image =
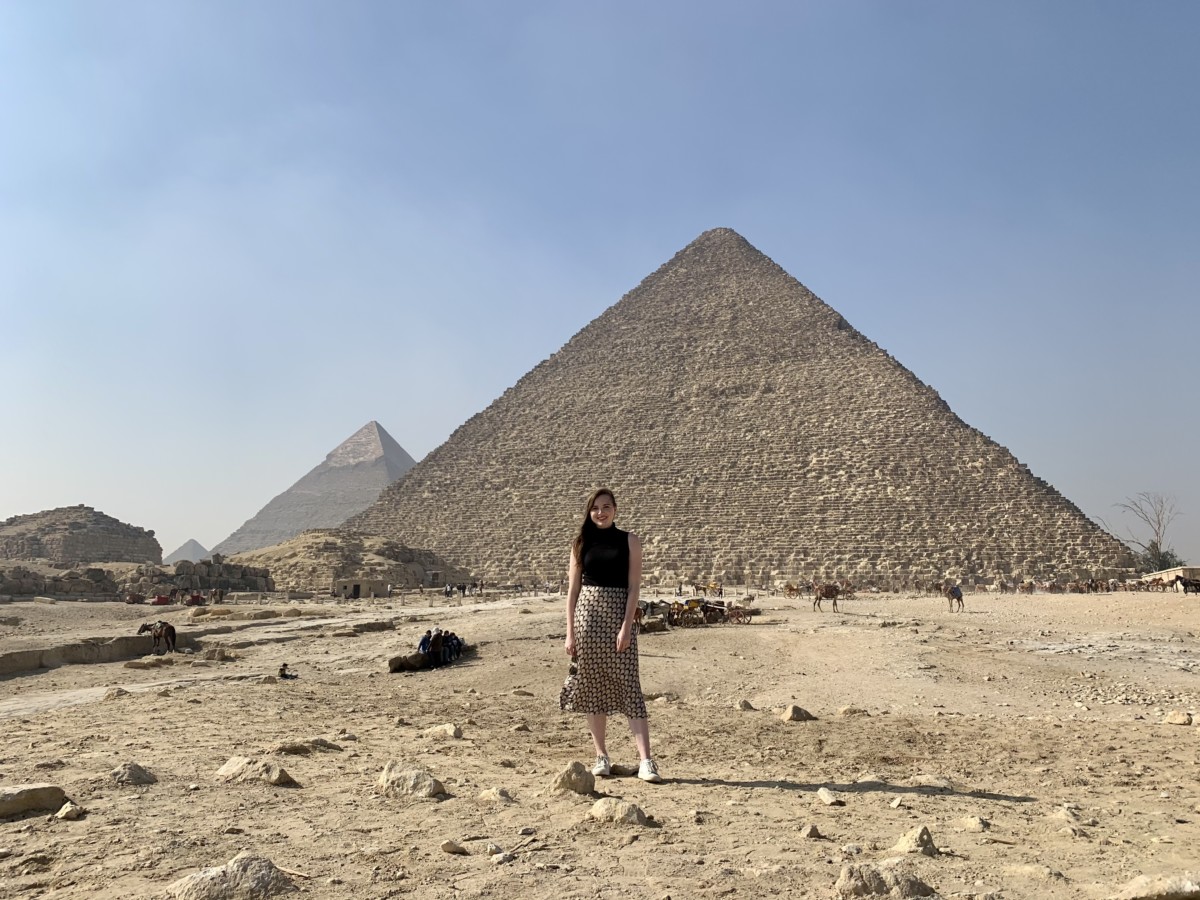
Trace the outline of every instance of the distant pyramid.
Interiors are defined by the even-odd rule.
[[[333,527],[369,506],[388,485],[406,473],[414,464],[412,457],[375,421],[371,421],[328,454],[324,461],[284,492],[273,499],[253,517],[213,549],[213,553],[229,556],[236,553],[275,545],[308,529]]]
[[[209,557],[209,551],[193,539],[189,539],[180,547],[164,558],[163,563],[167,565],[182,561],[196,562]]]
[[[1110,572],[1129,566],[1127,549],[1000,445],[961,421],[935,392],[739,235],[726,228],[704,233],[452,435],[345,527],[385,535],[411,547],[426,548],[491,580],[559,579],[566,573],[569,543],[582,517],[582,504],[593,487],[607,484],[618,496],[618,521],[643,536],[646,582],[670,584],[680,580],[771,583],[821,576],[900,586],[933,577],[1052,576]]]

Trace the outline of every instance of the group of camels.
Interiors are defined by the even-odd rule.
[[[1011,582],[999,580],[1000,593],[1033,593],[1037,590],[1047,593],[1091,593],[1124,590],[1151,590],[1165,591],[1181,585],[1184,593],[1200,593],[1200,580],[1184,578],[1181,574],[1172,579],[1154,578],[1147,581],[1119,582],[1115,580],[1092,579],[1066,583],[1033,581]],[[810,592],[813,598],[813,611],[823,611],[822,600],[831,600],[833,612],[839,612],[837,598],[853,596],[856,589],[854,584],[848,580],[821,582],[815,579],[797,584],[788,581],[784,589],[785,597],[794,598]],[[929,582],[924,588],[928,595],[942,594],[948,601],[950,611],[964,611],[963,591],[952,579]],[[986,589],[977,585],[976,590]]]

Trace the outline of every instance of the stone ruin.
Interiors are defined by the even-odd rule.
[[[1103,577],[1128,571],[1132,561],[1126,547],[999,444],[959,419],[937,393],[734,231],[707,231],[517,382],[342,527],[429,549],[491,580],[558,581],[566,572],[569,542],[579,527],[587,494],[602,484],[616,491],[620,524],[642,535],[647,584],[687,581],[764,584],[817,577],[853,579],[886,587],[934,578]]]
[[[238,554],[236,561],[269,568],[279,590],[311,591],[324,594],[338,581],[356,580],[391,584],[396,590],[472,581],[468,572],[449,563],[430,551],[408,548],[392,540],[375,536],[344,532],[338,529],[312,529],[278,545]]]
[[[56,596],[94,596],[115,595],[118,590],[118,584],[113,574],[102,568],[92,567],[81,570],[72,570],[52,575],[42,574],[23,566],[0,568],[0,595],[13,596],[27,595]]]
[[[111,562],[161,563],[162,550],[152,531],[124,523],[90,507],[79,505],[12,517],[0,524],[0,559],[17,560],[44,560],[52,564],[71,566],[90,563]]]
[[[175,564],[172,570],[157,565],[142,565],[131,571],[119,587],[123,593],[134,593],[150,596],[169,594],[173,588],[183,592],[206,592],[219,589],[228,592],[273,592],[276,588],[269,569],[225,561],[218,553],[210,559],[199,562],[181,561]]]

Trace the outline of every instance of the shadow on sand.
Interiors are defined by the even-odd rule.
[[[979,790],[963,791],[931,786],[916,786],[894,785],[886,782],[874,781],[859,782],[842,785],[835,783],[801,783],[785,780],[754,780],[742,781],[719,778],[666,778],[665,783],[685,784],[700,786],[723,786],[739,788],[763,788],[814,793],[821,788],[845,794],[880,793],[894,794],[939,795],[950,795],[985,800],[1024,803],[1036,802],[1036,798],[1022,795],[1009,795]]]

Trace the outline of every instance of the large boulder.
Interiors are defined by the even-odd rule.
[[[414,653],[392,657],[389,661],[389,672],[394,673],[408,671],[418,671],[428,667],[428,657],[425,653],[415,652]]]
[[[61,808],[66,800],[65,792],[61,787],[46,783],[34,783],[0,788],[0,818],[34,811],[57,810]]]

